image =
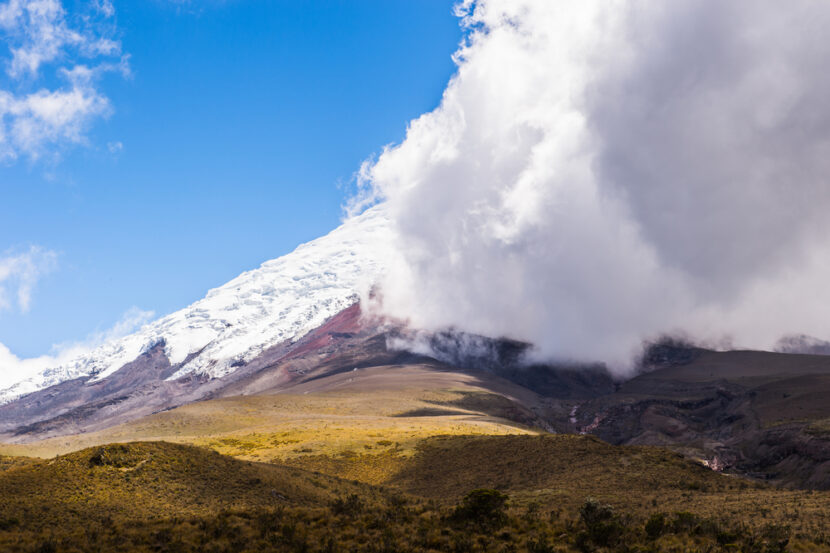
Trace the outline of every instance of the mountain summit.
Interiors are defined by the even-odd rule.
[[[347,221],[327,235],[301,245],[287,255],[265,262],[258,268],[244,273],[222,286],[209,291],[204,298],[183,309],[146,325],[134,334],[108,342],[68,363],[52,367],[0,390],[0,404],[8,403],[24,395],[68,381],[81,378],[99,382],[157,346],[161,346],[168,362],[177,369],[166,379],[173,380],[189,375],[211,379],[227,375],[275,345],[297,340],[333,316],[357,302],[361,293],[368,291],[384,266],[384,259],[389,250],[389,221],[381,205]]]

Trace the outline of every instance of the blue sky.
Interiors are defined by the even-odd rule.
[[[462,36],[450,0],[269,1],[237,0],[190,3],[150,0],[98,2],[63,0],[65,26],[110,42],[77,41],[33,70],[15,69],[13,50],[30,39],[12,19],[4,31],[0,1],[0,64],[0,117],[9,136],[24,116],[2,107],[4,93],[13,99],[46,91],[78,86],[102,102],[87,108],[75,126],[54,127],[0,151],[0,282],[3,286],[3,260],[40,255],[29,302],[13,299],[23,278],[7,277],[5,302],[0,301],[0,342],[21,358],[47,353],[53,344],[75,341],[112,326],[133,307],[163,315],[202,297],[206,291],[339,225],[346,185],[362,161],[389,143],[402,141],[408,121],[434,108],[455,68],[451,56]],[[63,71],[80,65],[101,70],[80,85]]]

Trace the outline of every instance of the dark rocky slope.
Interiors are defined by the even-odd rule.
[[[701,459],[713,468],[769,479],[792,485],[830,490],[830,356],[745,351],[718,352],[690,349],[683,354],[664,356],[662,363],[652,364],[653,370],[626,382],[614,393],[582,403],[577,409],[574,418],[577,430],[593,434],[612,444],[644,444],[669,446]]]

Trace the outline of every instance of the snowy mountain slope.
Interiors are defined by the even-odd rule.
[[[173,365],[185,362],[170,379],[173,380],[192,373],[214,378],[228,374],[269,347],[287,341],[294,341],[357,301],[359,294],[368,290],[376,279],[390,253],[389,222],[381,206],[376,207],[348,221],[327,235],[300,246],[290,254],[267,262],[257,269],[244,273],[226,284],[209,292],[206,297],[190,306],[147,325],[132,335],[107,343],[61,366],[55,366],[0,390],[0,405],[23,395],[72,379],[88,377],[98,380],[106,377],[154,346],[163,343],[165,353]]]

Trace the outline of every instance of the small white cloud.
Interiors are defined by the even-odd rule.
[[[106,22],[115,14],[110,0],[99,0],[79,5],[82,11],[70,18],[59,0],[9,0],[0,5],[0,40],[5,42],[11,55],[6,61],[6,73],[17,84],[6,90],[0,89],[0,161],[11,162],[22,155],[34,160],[62,145],[83,143],[86,131],[94,121],[111,113],[110,100],[99,90],[97,79],[104,73],[117,72],[129,77],[129,56],[121,56],[121,43],[113,37],[114,29]],[[56,74],[64,80],[64,86],[46,87],[38,84],[42,71],[52,66]]]
[[[106,17],[109,18],[114,16],[115,12],[114,6],[110,0],[99,0],[96,4],[96,9]]]
[[[27,312],[31,306],[32,292],[39,279],[53,270],[57,263],[57,253],[33,245],[26,251],[17,253],[7,252],[0,259],[0,311],[12,309],[16,307],[22,312]]]
[[[6,108],[5,114],[11,120],[0,143],[0,159],[15,159],[21,152],[33,159],[40,157],[50,144],[62,142],[79,143],[84,140],[84,133],[92,118],[108,114],[110,110],[109,100],[92,87],[75,86],[70,89],[53,91],[41,90],[23,97],[0,97],[0,115],[4,104]]]
[[[36,75],[41,65],[50,62],[58,57],[66,47],[85,47],[90,39],[67,25],[64,8],[58,0],[10,0],[4,7],[0,22],[11,42],[12,59],[7,69],[8,74],[14,78]]]
[[[112,154],[117,154],[124,150],[123,143],[119,141],[109,142],[108,141],[107,146],[108,151]]]

